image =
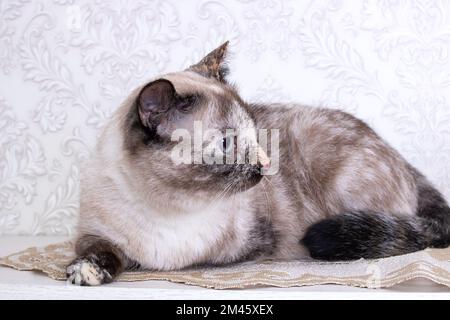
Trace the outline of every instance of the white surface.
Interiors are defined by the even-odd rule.
[[[291,101],[342,108],[368,121],[388,141],[429,177],[450,200],[450,87],[450,40],[450,1],[435,0],[421,1],[242,0],[238,1],[197,0],[101,1],[84,0],[46,1],[20,0],[16,1],[0,1],[0,234],[67,234],[72,231],[78,212],[78,164],[89,152],[101,127],[122,100],[134,87],[159,74],[184,68],[227,39],[231,41],[230,74],[246,100],[272,101]]]
[[[387,289],[369,289],[330,285],[289,288],[263,288],[239,290],[214,290],[163,281],[119,282],[99,287],[78,287],[67,284],[63,281],[53,280],[38,272],[18,271],[5,267],[0,267],[0,299],[313,299],[433,299],[450,299],[450,288],[438,285],[426,280],[415,280]],[[63,237],[32,237],[4,236],[0,239],[0,256],[10,254],[32,246],[41,246],[65,240]]]

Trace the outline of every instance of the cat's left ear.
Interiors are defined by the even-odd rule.
[[[227,48],[229,41],[226,42],[211,52],[207,55],[199,62],[195,64],[187,69],[209,78],[213,78],[221,82],[226,82],[225,78],[228,73],[228,69],[226,63]]]

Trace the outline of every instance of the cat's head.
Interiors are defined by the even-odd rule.
[[[200,192],[214,194],[225,192],[231,194],[246,190],[256,185],[261,179],[261,167],[267,164],[268,159],[257,143],[257,131],[248,105],[242,100],[234,87],[226,81],[227,70],[225,58],[228,42],[209,53],[198,63],[183,71],[163,75],[144,85],[138,93],[124,123],[125,129],[124,147],[134,168],[155,185],[160,184],[179,190]]]

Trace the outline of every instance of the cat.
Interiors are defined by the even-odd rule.
[[[227,42],[186,70],[159,76],[134,91],[115,113],[104,129],[92,156],[81,174],[80,213],[75,246],[77,257],[67,267],[68,282],[79,285],[98,285],[110,282],[126,269],[175,270],[198,265],[220,265],[256,259],[298,259],[308,257],[329,261],[379,258],[408,253],[430,247],[446,248],[450,243],[450,209],[443,197],[430,182],[362,121],[343,111],[292,104],[257,104],[245,102],[232,84],[227,82]],[[204,128],[236,129],[235,136],[204,141],[217,144],[223,153],[238,140],[244,147],[235,152],[247,152],[257,144],[257,132],[261,129],[279,129],[279,171],[273,175],[263,175],[263,170],[270,166],[271,155],[259,152],[256,162],[232,163],[173,163],[171,155],[176,143],[171,137],[176,129],[182,128],[194,137],[194,122],[200,122]]]

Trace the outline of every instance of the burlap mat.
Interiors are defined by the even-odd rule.
[[[422,277],[443,285],[450,287],[450,248],[445,249],[430,249],[410,254],[382,259],[372,260],[361,260],[349,262],[324,262],[312,260],[248,262],[222,267],[204,267],[192,268],[180,271],[164,272],[145,271],[124,273],[117,280],[122,281],[164,280],[209,288],[222,289],[260,287],[264,286],[287,287],[326,284],[337,284],[373,288],[389,287],[414,278]],[[65,280],[65,267],[74,256],[71,242],[64,242],[41,248],[33,247],[0,259],[0,264],[20,270],[38,270],[57,280]]]

